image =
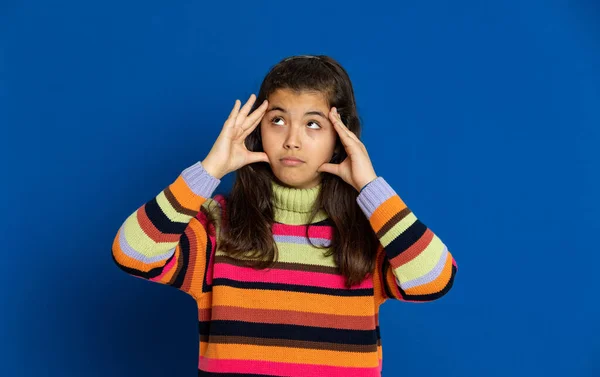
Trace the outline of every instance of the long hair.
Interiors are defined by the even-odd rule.
[[[321,189],[310,214],[309,224],[306,229],[306,236],[312,246],[330,250],[323,255],[333,256],[338,270],[345,278],[347,289],[365,279],[374,270],[377,248],[379,241],[368,220],[356,202],[358,192],[339,177],[328,173],[322,173]],[[274,176],[269,164],[264,161],[247,165],[237,170],[233,188],[227,197],[224,214],[225,228],[219,235],[219,248],[233,258],[243,257],[243,264],[259,269],[272,267],[277,259],[278,251],[271,231],[274,220],[271,182]],[[346,70],[335,60],[327,56],[314,56],[295,56],[284,59],[270,69],[262,83],[252,112],[277,89],[287,89],[299,92],[307,91],[324,93],[330,108],[335,105],[345,125],[359,137],[361,129],[352,85]],[[327,246],[314,246],[308,236],[308,229],[321,208],[328,214],[327,223],[333,227],[332,243]],[[244,140],[249,151],[263,152],[260,125]],[[329,163],[340,163],[348,156],[337,135],[336,151]]]

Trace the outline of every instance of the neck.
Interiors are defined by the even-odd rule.
[[[312,188],[304,189],[284,186],[275,180],[272,180],[272,198],[274,210],[275,221],[281,223],[292,225],[308,224],[311,211],[316,202],[322,187],[321,183]],[[312,221],[312,223],[324,220],[327,216],[326,212],[321,208],[316,216]]]

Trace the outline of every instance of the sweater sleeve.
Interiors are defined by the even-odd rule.
[[[175,287],[189,294],[197,299],[207,289],[205,279],[208,264],[207,251],[211,249],[214,239],[208,230],[211,225],[207,217],[201,208],[209,199],[221,180],[209,175],[200,161],[182,171],[177,179],[157,195],[128,216],[117,232],[112,245],[112,255],[116,265],[127,273],[140,278]]]
[[[418,219],[392,188],[381,176],[367,184],[357,197],[357,202],[361,209],[367,217],[381,244],[377,261],[378,276],[380,277],[383,297],[405,301],[418,302],[433,301],[443,296],[451,289],[457,270],[457,264],[447,247],[436,234]]]

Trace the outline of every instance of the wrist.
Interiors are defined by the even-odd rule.
[[[223,179],[221,178],[227,174],[221,171],[223,170],[221,170],[207,158],[205,158],[205,159],[201,161],[202,166],[207,173],[215,178],[219,179]]]

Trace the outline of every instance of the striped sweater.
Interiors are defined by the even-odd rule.
[[[365,186],[357,197],[357,203],[369,220],[380,241],[375,269],[363,282],[348,289],[344,285],[344,277],[339,274],[332,256],[324,257],[325,250],[313,247],[305,236],[311,207],[321,187],[302,189],[283,187],[272,181],[275,221],[272,230],[279,254],[273,269],[258,270],[248,267],[220,251],[216,242],[224,215],[225,201],[222,195],[211,196],[221,181],[206,172],[199,161],[183,171],[174,182],[128,217],[117,232],[112,248],[113,259],[120,268],[134,276],[175,287],[189,294],[197,302],[199,326],[199,376],[270,376],[371,377],[382,376],[382,349],[378,317],[380,305],[388,299],[416,302],[433,301],[449,291],[458,268],[454,259],[440,239],[416,217],[384,179],[379,177]],[[332,223],[322,209],[309,227],[309,238],[313,245],[329,245],[332,237]]]

